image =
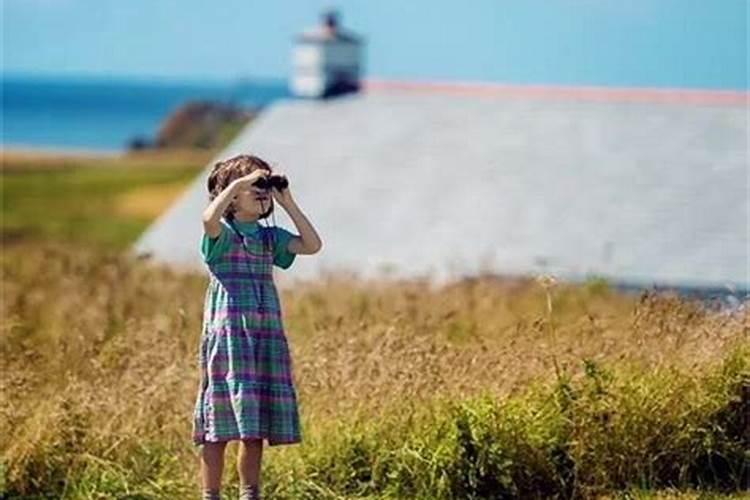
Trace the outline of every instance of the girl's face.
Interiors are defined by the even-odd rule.
[[[249,186],[239,190],[234,201],[235,213],[235,217],[242,219],[256,219],[266,212],[271,207],[272,201],[271,192],[253,186]]]

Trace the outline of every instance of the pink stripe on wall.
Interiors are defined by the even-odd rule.
[[[750,92],[744,91],[665,88],[571,86],[515,85],[481,82],[402,81],[393,80],[367,79],[363,81],[364,91],[380,91],[395,90],[448,93],[449,94],[561,99],[576,99],[598,101],[650,102],[670,103],[741,105],[748,105]]]

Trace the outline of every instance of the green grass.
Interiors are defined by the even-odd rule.
[[[186,187],[206,165],[200,160],[189,161],[166,168],[156,160],[151,164],[138,162],[103,160],[99,163],[81,160],[77,162],[73,160],[61,168],[16,168],[12,165],[5,165],[2,175],[2,236],[5,244],[42,240],[63,240],[73,242],[85,242],[92,245],[116,249],[124,248],[130,243],[153,221],[153,217],[116,213],[114,204],[118,196],[136,188],[184,183]]]
[[[305,479],[275,482],[273,473],[267,484],[281,498],[399,498],[422,499],[543,498],[593,498],[619,491],[635,491],[643,499],[669,487],[715,489],[729,493],[740,491],[748,478],[740,414],[748,409],[747,388],[750,381],[747,346],[730,354],[720,368],[698,381],[685,374],[670,372],[645,374],[607,367],[607,378],[591,370],[581,381],[559,380],[551,385],[533,385],[518,395],[502,400],[489,396],[460,401],[447,401],[416,419],[356,423],[347,425],[314,444],[293,476]]]

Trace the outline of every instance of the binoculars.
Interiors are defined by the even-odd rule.
[[[282,190],[288,187],[288,180],[284,176],[276,174],[272,174],[266,177],[261,177],[252,184],[260,189],[269,190],[274,187],[278,189],[278,190]]]

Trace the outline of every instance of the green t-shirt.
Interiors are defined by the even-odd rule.
[[[213,262],[220,256],[230,248],[233,231],[231,227],[222,219],[221,224],[221,233],[215,238],[211,238],[204,232],[202,236],[201,247],[201,252],[204,262],[209,263]],[[296,235],[283,228],[273,226],[274,235],[273,264],[283,269],[289,268],[297,255],[288,251],[288,242]],[[235,225],[241,233],[249,235],[259,232],[261,228],[257,221],[249,222],[235,221]]]

